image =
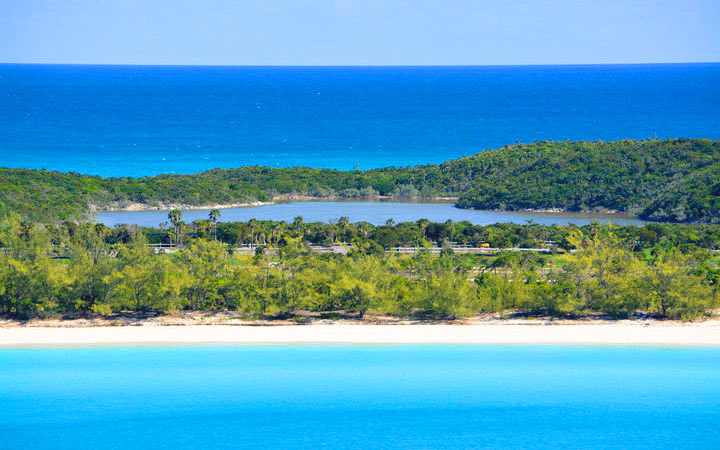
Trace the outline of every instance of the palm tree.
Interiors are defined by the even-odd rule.
[[[101,237],[105,234],[106,230],[106,229],[105,225],[101,223],[96,223],[98,224],[95,224],[94,228],[96,235]]]
[[[207,220],[200,219],[196,219],[192,224],[194,234],[198,237],[204,237],[209,230],[209,224]]]
[[[360,222],[356,224],[356,227],[359,233],[365,238],[368,236],[369,232],[369,223],[367,222]]]
[[[350,225],[349,218],[345,216],[343,216],[338,219],[338,223],[337,224],[340,228],[341,233],[342,235],[342,239],[345,240],[347,239],[346,235],[348,229]]]
[[[176,239],[178,246],[182,246],[182,238],[185,233],[187,229],[185,222],[181,221],[180,221],[177,226]]]
[[[451,218],[445,221],[446,231],[446,232],[448,239],[449,240],[453,242],[455,241],[455,225]]]
[[[425,232],[430,222],[428,219],[422,218],[416,222],[423,236],[424,238],[425,236]]]
[[[255,242],[255,231],[257,224],[257,220],[253,218],[251,218],[248,222],[249,227],[250,225],[251,231],[251,244],[254,244]]]
[[[276,225],[272,227],[272,238],[271,243],[278,244],[279,244],[280,241],[285,232],[285,228],[286,226],[285,222],[281,222]]]
[[[304,221],[303,217],[302,216],[298,216],[294,218],[293,223],[294,228],[295,226],[296,231],[300,232],[302,228]]]
[[[219,209],[212,209],[209,214],[209,217],[212,222],[214,226],[214,238],[216,241],[217,237],[217,220],[221,215],[221,213]]]
[[[176,244],[180,246],[180,232],[182,220],[182,212],[177,209],[173,209],[168,213],[168,218],[172,223],[174,228],[176,240]]]

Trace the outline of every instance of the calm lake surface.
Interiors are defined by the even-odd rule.
[[[89,66],[0,64],[0,165],[7,167],[42,168],[110,176],[135,176],[165,173],[194,173],[217,167],[225,168],[256,164],[274,167],[305,166],[353,170],[357,163],[362,169],[440,162],[517,142],[532,142],[538,139],[581,140],[668,137],[720,139],[720,63],[704,64],[599,65],[581,66],[379,67],[317,67]]]
[[[263,206],[226,209],[221,210],[220,222],[245,221],[250,219],[283,221],[290,222],[297,216],[302,216],[305,222],[328,222],[344,216],[349,218],[350,222],[366,221],[375,225],[384,224],[388,219],[392,219],[397,223],[417,220],[423,218],[436,222],[444,222],[449,219],[457,222],[466,220],[478,225],[487,225],[502,222],[524,224],[531,220],[538,224],[549,225],[555,224],[564,225],[572,223],[581,226],[595,221],[620,225],[643,225],[644,221],[630,216],[615,214],[545,213],[481,211],[457,208],[448,203],[408,203],[386,202],[292,202]],[[97,213],[94,220],[109,226],[120,224],[135,224],[143,226],[155,226],[168,221],[168,211],[123,212]],[[208,219],[209,210],[183,211],[183,220],[188,223],[198,219]]]
[[[0,449],[130,448],[169,449],[200,448],[378,448],[411,449],[506,448],[540,449],[555,448],[643,449],[720,448],[720,349],[589,346],[501,346],[441,345],[385,346],[307,345],[303,346],[248,346],[41,348],[0,350]]]

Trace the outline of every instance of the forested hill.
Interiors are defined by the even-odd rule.
[[[720,222],[720,142],[701,139],[677,139],[673,140],[556,143],[514,146],[496,151],[484,152],[472,157],[450,162],[444,165],[445,170],[458,182],[464,182],[460,204],[465,207],[501,209],[546,208],[560,208],[576,211],[603,208],[634,213],[645,219],[696,222]]]
[[[441,164],[349,172],[298,167],[282,169],[251,166],[225,170],[216,169],[193,175],[163,175],[141,178],[106,178],[41,170],[0,169],[0,215],[13,211],[35,220],[60,220],[86,218],[92,207],[119,207],[131,203],[143,203],[151,206],[172,204],[197,206],[259,200],[267,201],[278,195],[296,194],[314,197],[339,197],[354,198],[384,195],[400,198],[457,195],[459,206],[471,208],[517,210],[523,209],[612,210],[634,213],[646,219],[672,221],[720,223],[720,142],[703,139],[673,139],[641,141],[627,140],[612,142],[543,142],[508,146]]]

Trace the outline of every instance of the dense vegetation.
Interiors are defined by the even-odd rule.
[[[163,175],[141,178],[105,178],[40,170],[0,169],[0,215],[13,211],[33,220],[54,221],[87,217],[91,207],[120,207],[135,202],[149,205],[202,205],[271,200],[278,195],[304,195],[312,197],[370,197],[379,196],[408,197],[459,196],[458,206],[485,209],[506,209],[618,210],[637,214],[643,218],[662,221],[720,223],[720,142],[703,139],[672,139],[666,140],[599,142],[541,142],[508,146],[442,164],[348,172],[300,167],[280,169],[253,166],[226,170],[216,169],[194,175]]]
[[[504,225],[480,227],[464,223],[435,224],[425,221],[376,227],[342,220],[334,224],[266,222],[218,224],[217,230],[211,221],[201,221],[185,229],[177,215],[171,230],[142,230],[128,226],[108,229],[100,225],[68,223],[42,226],[13,216],[0,224],[0,313],[17,318],[46,317],[62,314],[111,314],[124,311],[167,312],[182,310],[229,310],[246,317],[297,317],[300,310],[359,316],[372,312],[404,317],[453,319],[481,313],[524,314],[561,316],[600,313],[615,317],[630,317],[641,311],[658,317],[690,319],[710,314],[720,305],[720,272],[717,267],[718,227],[652,224],[641,228],[635,227]],[[553,253],[507,252],[491,255],[458,255],[445,245],[439,256],[422,250],[413,255],[386,254],[382,249],[400,242],[426,247],[429,240],[473,242],[477,238],[498,245],[546,245]],[[342,240],[348,243],[348,255],[311,253],[309,243],[328,243]],[[216,237],[231,243],[256,242],[277,249],[271,253],[260,246],[254,255],[238,255]],[[178,253],[155,254],[147,239],[181,241]]]
[[[329,245],[340,242],[350,245],[362,245],[380,252],[399,246],[412,246],[445,245],[452,243],[473,247],[487,246],[493,248],[547,248],[555,250],[568,250],[574,248],[567,242],[574,230],[597,230],[599,225],[595,224],[580,228],[573,226],[501,223],[487,226],[475,225],[467,221],[437,223],[422,219],[415,222],[405,222],[396,224],[391,220],[384,225],[376,226],[366,222],[351,223],[343,217],[331,223],[312,222],[307,224],[302,217],[296,217],[291,224],[281,221],[215,222],[209,218],[185,224],[180,213],[176,226],[169,224],[168,229],[156,228],[139,228],[135,226],[121,226],[104,232],[107,241],[112,243],[127,242],[132,234],[142,231],[151,243],[176,243],[178,233],[186,237],[212,238],[232,246],[238,246],[251,244],[276,247],[282,246],[285,238],[289,234],[301,238],[304,243],[312,245]],[[614,226],[613,231],[632,252],[644,251],[662,243],[686,252],[701,249],[715,251],[720,250],[720,227],[714,225],[650,223],[642,227],[630,226]],[[71,230],[78,225],[67,223],[63,225]]]

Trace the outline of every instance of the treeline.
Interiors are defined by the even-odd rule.
[[[595,313],[621,318],[641,312],[660,317],[688,319],[714,314],[720,299],[720,274],[717,255],[696,245],[675,246],[673,233],[638,248],[635,236],[609,226],[564,227],[565,245],[574,251],[557,254],[503,253],[496,255],[455,255],[448,247],[437,257],[424,250],[412,256],[387,255],[377,251],[372,239],[354,238],[346,255],[310,253],[304,228],[275,228],[279,253],[265,254],[261,245],[255,255],[237,255],[213,236],[183,235],[185,241],[177,253],[157,255],[149,245],[146,234],[129,228],[109,229],[91,224],[46,226],[10,218],[0,226],[0,313],[17,318],[50,317],[63,314],[89,314],[108,315],[123,311],[152,312],[172,312],[180,310],[229,310],[246,317],[267,318],[292,318],[301,310],[362,317],[367,311],[403,317],[451,319],[485,313],[567,316]],[[537,226],[525,225],[508,234],[538,234]]]
[[[390,219],[383,225],[374,225],[367,222],[351,222],[344,216],[330,223],[318,222],[306,222],[300,215],[291,222],[252,219],[246,222],[218,222],[220,211],[215,210],[214,218],[198,219],[191,223],[182,222],[182,212],[176,211],[171,215],[174,219],[163,228],[140,227],[131,225],[121,225],[109,230],[100,224],[94,226],[104,228],[103,232],[109,243],[129,242],[132,234],[142,231],[152,244],[172,244],[187,237],[215,239],[231,246],[253,245],[282,246],[287,237],[299,238],[306,244],[324,246],[340,243],[360,244],[379,252],[399,246],[419,246],[456,244],[474,247],[485,246],[495,248],[549,248],[559,251],[574,249],[567,239],[577,230],[590,235],[602,227],[597,223],[579,227],[572,225],[565,226],[553,225],[501,223],[489,225],[475,225],[468,221],[454,222],[450,220],[440,223],[423,219],[413,222],[396,223]],[[694,251],[699,249],[720,250],[720,227],[713,225],[650,223],[643,226],[613,226],[614,233],[623,240],[623,245],[635,252],[653,248],[658,245],[666,245],[686,251]],[[71,230],[79,225],[67,222],[59,226]]]
[[[720,223],[720,142],[703,139],[627,140],[612,142],[541,142],[513,145],[436,165],[356,171],[344,171],[298,167],[281,169],[252,166],[235,169],[216,169],[193,175],[162,175],[140,178],[105,178],[40,170],[0,169],[0,212],[15,211],[30,219],[52,221],[87,217],[91,207],[119,207],[135,202],[151,206],[178,204],[194,206],[270,200],[277,196],[300,195],[318,198],[337,197],[354,198],[459,196],[458,206],[471,208],[512,210],[529,209],[559,209],[571,211],[610,210],[629,212],[646,219],[662,221]]]
[[[603,226],[594,223],[582,227],[553,225],[500,223],[491,225],[474,225],[468,221],[454,222],[450,220],[442,223],[433,222],[423,219],[413,222],[395,223],[391,221],[379,226],[364,222],[351,223],[344,217],[333,223],[305,223],[300,216],[291,223],[272,221],[258,221],[217,223],[215,229],[211,221],[197,221],[184,228],[193,236],[210,238],[214,237],[229,245],[258,244],[282,245],[285,237],[290,233],[308,243],[316,245],[328,245],[336,242],[361,243],[367,246],[386,250],[399,246],[426,246],[432,243],[440,245],[451,243],[473,247],[485,245],[494,248],[536,248],[549,247],[559,251],[574,249],[573,244],[569,242],[570,236],[578,230],[585,234],[593,234]],[[614,233],[623,240],[623,245],[634,251],[648,250],[658,245],[666,245],[686,251],[694,251],[699,249],[720,250],[720,227],[712,225],[702,225],[651,223],[644,226],[613,226]],[[172,242],[168,230],[146,229],[152,242]]]

